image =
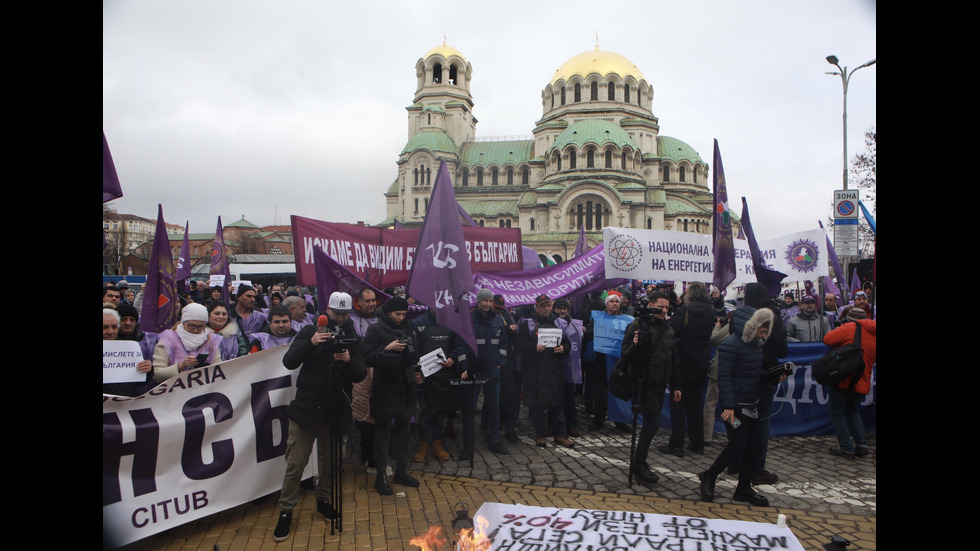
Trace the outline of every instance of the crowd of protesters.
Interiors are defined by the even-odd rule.
[[[473,351],[450,329],[439,325],[435,316],[398,289],[385,289],[390,298],[383,303],[370,287],[353,294],[335,293],[318,309],[316,293],[301,287],[239,285],[226,304],[221,288],[194,281],[181,297],[181,319],[171,328],[153,335],[138,329],[142,295],[123,281],[103,288],[104,340],[137,340],[145,358],[138,367],[146,382],[104,384],[104,394],[135,396],[181,372],[280,345],[290,345],[288,368],[300,367],[326,338],[317,326],[317,313],[328,313],[330,326],[356,339],[356,344],[335,356],[364,371],[346,382],[343,431],[360,433],[360,460],[375,477],[375,489],[384,496],[393,494],[392,484],[418,487],[409,466],[426,460],[472,462],[480,431],[487,451],[503,456],[522,441],[517,426],[525,404],[535,446],[573,448],[586,431],[576,423],[579,404],[591,419],[588,432],[605,430],[608,414],[609,370],[621,356],[633,380],[637,410],[647,418],[629,473],[647,484],[659,479],[649,466],[648,447],[659,426],[659,412],[665,400],[670,404],[671,438],[658,452],[667,455],[704,454],[717,436],[712,432],[719,407],[728,433],[727,445],[709,470],[701,474],[701,498],[714,499],[714,481],[725,468],[740,476],[734,499],[767,506],[769,502],[751,485],[777,482],[778,476],[764,469],[774,388],[786,375],[771,377],[768,372],[787,354],[787,342],[824,342],[835,347],[853,341],[859,325],[867,368],[855,384],[838,385],[830,389],[830,414],[840,443],[829,453],[849,459],[868,455],[868,445],[856,407],[868,390],[876,352],[874,311],[866,291],[856,291],[850,304],[829,292],[823,297],[789,293],[777,301],[759,284],[748,284],[743,297],[729,301],[700,283],[687,284],[679,297],[672,286],[623,287],[572,299],[538,296],[533,305],[508,308],[502,296],[480,289],[471,315],[478,349]],[[288,537],[299,468],[294,459],[283,488],[282,514],[274,536],[279,542]],[[324,488],[317,486],[318,512],[326,518],[335,515]],[[452,458],[442,440],[458,438],[458,425],[463,430],[459,454]],[[303,450],[308,458],[315,432],[306,431]],[[293,402],[290,439],[302,408]],[[634,429],[619,420],[614,430],[625,433]]]

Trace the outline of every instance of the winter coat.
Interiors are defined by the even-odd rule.
[[[329,340],[321,345],[313,345],[311,339],[318,328],[312,325],[302,328],[283,356],[283,365],[288,369],[293,370],[299,368],[300,372],[296,379],[296,393],[294,399],[286,411],[288,417],[307,428],[321,415],[331,415],[334,407],[346,407],[348,402],[342,391],[352,383],[361,381],[367,375],[359,341],[348,349],[350,354],[350,362],[335,364],[333,358],[335,347],[334,341]],[[349,321],[341,326],[346,335],[356,335],[353,326]],[[343,417],[347,417],[349,413],[341,412]],[[335,330],[337,326],[332,324],[330,328]],[[335,387],[334,382],[341,383]]]
[[[571,350],[570,340],[564,332],[567,322],[552,313],[547,319],[539,319],[536,314],[532,318],[522,320],[519,325],[516,341],[516,351],[521,354],[524,400],[530,406],[552,407],[561,405],[563,400],[564,358]],[[555,354],[554,348],[547,348],[542,352],[537,352],[538,328],[557,328],[563,331],[561,345],[563,349],[562,354]]]
[[[662,319],[654,318],[651,322],[645,345],[641,335],[641,344],[634,345],[633,341],[634,333],[641,330],[641,320],[637,319],[629,324],[624,335],[622,347],[622,358],[628,362],[630,375],[644,384],[649,388],[661,395],[668,386],[676,390],[680,389],[681,377],[677,344],[673,329]]]
[[[674,331],[678,344],[682,374],[698,377],[704,377],[709,368],[710,362],[710,340],[715,324],[714,310],[708,302],[700,301],[693,301],[680,306],[669,322]]]
[[[410,416],[415,412],[417,401],[416,393],[417,387],[414,367],[418,362],[419,356],[408,319],[396,326],[389,316],[381,315],[378,322],[369,327],[364,340],[365,358],[366,364],[374,367],[371,397],[371,415],[376,418],[385,417]],[[413,342],[414,352],[407,349],[401,352],[384,350],[393,341],[407,338]]]
[[[744,320],[744,310],[740,316],[738,312],[747,306],[737,309],[732,321],[735,326],[736,332],[729,336],[719,347],[719,368],[718,372],[719,394],[719,404],[724,409],[734,409],[740,405],[756,404],[767,387],[768,375],[763,365],[763,341],[757,338],[758,329],[768,322],[770,329],[774,323],[773,311],[765,308],[753,311],[748,320]]]
[[[826,317],[815,311],[812,314],[808,315],[801,311],[786,322],[785,327],[787,334],[786,341],[793,342],[820,342],[823,338],[830,330],[831,326]]]
[[[860,394],[867,394],[870,390],[870,381],[872,372],[876,359],[876,320],[862,319],[855,322],[845,322],[839,327],[829,332],[823,339],[824,344],[835,347],[854,342],[856,327],[855,323],[859,323],[862,329],[861,336],[861,343],[865,364],[865,369],[861,379],[857,382],[854,390]],[[848,389],[850,385],[851,377],[837,383],[839,388]]]

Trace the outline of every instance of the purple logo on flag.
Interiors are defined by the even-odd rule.
[[[810,240],[803,239],[803,240],[794,241],[786,250],[786,258],[789,263],[795,267],[798,271],[805,272],[813,271],[817,265],[818,259],[818,253],[817,246]]]

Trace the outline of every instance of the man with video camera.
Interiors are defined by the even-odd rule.
[[[668,295],[656,291],[650,296],[648,304],[638,303],[637,317],[626,329],[622,346],[622,358],[628,362],[630,374],[634,381],[633,408],[644,416],[642,430],[631,460],[631,474],[644,482],[655,483],[660,479],[646,464],[647,457],[652,440],[659,428],[660,423],[659,416],[665,391],[669,385],[672,390],[672,398],[674,402],[681,400],[681,377],[677,347],[674,331],[667,323],[665,314],[670,305]]]
[[[300,330],[283,357],[283,365],[289,370],[300,368],[296,381],[296,395],[286,411],[290,423],[285,459],[287,464],[280,499],[281,512],[274,533],[274,541],[283,541],[289,537],[293,509],[298,503],[301,478],[311,454],[314,438],[317,442],[319,475],[316,488],[317,512],[329,521],[337,518],[336,503],[330,503],[334,455],[327,448],[333,438],[340,440],[341,407],[347,408],[346,415],[350,415],[349,401],[342,395],[342,388],[363,379],[366,375],[365,362],[358,348],[360,342],[349,319],[353,299],[347,293],[335,292],[330,295],[326,316],[320,316],[316,325],[307,325]]]

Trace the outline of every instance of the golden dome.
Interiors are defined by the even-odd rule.
[[[566,61],[555,73],[551,80],[552,85],[560,80],[568,81],[572,76],[577,75],[584,77],[592,73],[596,73],[604,77],[614,73],[623,78],[629,75],[633,76],[637,81],[645,79],[636,65],[626,58],[618,53],[596,49],[579,54]]]
[[[432,49],[423,56],[423,59],[427,59],[431,56],[437,54],[442,55],[445,59],[449,59],[453,55],[457,56],[465,61],[467,60],[460,51],[448,45],[444,42],[443,44]]]

